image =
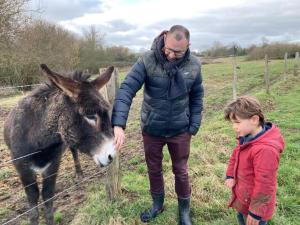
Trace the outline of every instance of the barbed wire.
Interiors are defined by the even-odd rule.
[[[14,89],[19,88],[28,87],[35,86],[39,86],[43,84],[32,84],[30,85],[26,85],[14,86],[0,87],[0,90]]]
[[[0,167],[2,167],[2,166],[16,161],[22,159],[36,154],[42,152],[42,150],[40,150],[38,151],[24,155],[20,157],[10,160],[6,161],[0,163]],[[132,136],[133,135],[139,135],[141,134],[139,130],[136,130],[138,131],[126,133],[126,135]],[[126,148],[126,147],[128,146],[125,146],[130,144],[128,143],[122,147]],[[137,143],[140,140],[136,140]],[[80,152],[79,149],[78,151]]]
[[[43,152],[41,151],[42,150],[31,153],[25,155],[14,159],[10,160],[0,163],[0,167],[6,164],[12,163],[13,162],[27,157],[38,153]]]
[[[70,173],[68,172],[66,172],[62,174],[59,173],[59,171],[57,172],[52,174],[48,176],[43,178],[42,181],[43,181],[57,174],[59,174],[57,178],[58,181],[56,181],[55,186],[58,186],[56,185],[65,181],[64,177],[65,178],[67,176],[64,176]],[[32,183],[25,186],[18,187],[15,191],[14,189],[14,194],[18,193],[22,191],[25,191],[25,188],[27,188],[35,184],[37,184],[39,183],[38,179],[37,181]],[[23,197],[18,197],[15,199],[13,199],[13,203],[6,205],[6,208],[8,208],[13,205],[17,202],[23,201],[22,200]],[[83,171],[85,174],[89,174],[91,172],[99,169],[99,167],[93,167]],[[100,171],[104,173],[105,173],[105,169],[107,168],[100,168],[104,171]],[[78,180],[75,181],[75,182],[76,183]]]
[[[43,201],[37,205],[33,207],[21,214],[10,220],[9,220],[2,224],[0,225],[6,225],[11,223],[23,216],[35,209],[47,202],[48,202],[60,195],[66,192],[84,182],[85,182],[94,177],[97,176],[102,175],[100,174],[104,171],[98,171],[98,172],[81,181],[62,191],[56,194],[52,197],[44,201]]]
[[[78,182],[65,190],[58,193],[51,198],[47,200],[42,202],[36,206],[28,210],[14,218],[3,223],[2,225],[6,225],[11,223],[30,212],[36,208],[49,201],[64,193],[81,184],[96,176],[100,176],[102,174],[100,173],[105,173],[105,170],[101,169],[103,170],[99,171],[92,175]],[[26,157],[33,154],[36,154],[41,151],[39,151],[34,153],[33,153],[25,155],[26,156],[19,157],[16,159],[4,162],[6,163]],[[25,189],[26,188],[39,182],[40,181],[36,181],[23,187],[18,190],[18,192]],[[84,173],[88,173],[92,171],[94,171],[98,169],[98,167],[94,167],[96,168],[91,168],[88,170],[84,171]],[[58,172],[49,175],[43,178],[43,180],[47,179],[59,173],[60,172]],[[62,178],[69,173],[65,172],[67,173],[60,174],[59,177]],[[131,146],[124,145],[122,148],[125,149],[131,147]],[[56,182],[56,186],[59,182],[60,183],[64,181],[63,179]],[[137,133],[140,131],[138,130],[134,131],[136,132],[129,132],[132,134]],[[21,201],[21,198],[20,198],[13,202],[16,202]]]

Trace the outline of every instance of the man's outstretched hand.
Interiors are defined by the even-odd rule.
[[[122,127],[116,126],[114,126],[114,144],[116,148],[116,150],[120,150],[125,140],[125,133]]]

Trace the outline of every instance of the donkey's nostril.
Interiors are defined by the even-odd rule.
[[[110,155],[108,155],[108,158],[111,162],[113,159],[114,158]]]

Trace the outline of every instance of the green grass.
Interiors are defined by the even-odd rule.
[[[230,126],[223,118],[223,107],[232,98],[231,81],[232,66],[229,59],[224,63],[202,66],[204,84],[206,93],[205,102],[205,112],[201,128],[197,135],[192,140],[189,164],[189,171],[192,187],[192,203],[191,212],[193,220],[193,224],[198,225],[212,224],[217,225],[237,224],[234,211],[227,208],[227,202],[230,196],[230,191],[224,187],[224,174],[228,159],[235,144],[234,136]],[[300,178],[300,118],[300,77],[296,78],[290,74],[287,82],[283,82],[283,62],[279,60],[273,60],[270,64],[270,75],[276,82],[271,88],[271,94],[267,95],[264,89],[263,72],[264,74],[263,61],[244,61],[240,60],[238,94],[250,94],[256,96],[261,102],[267,118],[279,126],[285,138],[286,147],[281,159],[281,163],[278,176],[277,211],[269,224],[278,224],[293,225],[297,224],[300,218],[299,214],[300,208],[300,188],[299,184]],[[72,224],[82,224],[84,220],[92,224],[139,224],[139,213],[148,208],[151,203],[146,166],[142,155],[137,155],[129,161],[130,171],[123,171],[122,184],[122,192],[115,202],[108,204],[105,196],[104,187],[100,184],[94,184],[88,193],[88,199],[75,218]],[[170,157],[165,147],[163,166],[166,195],[165,212],[149,224],[177,224],[177,202],[174,187],[174,178],[172,173]],[[128,121],[135,124],[139,121]],[[131,126],[129,130],[138,128]]]
[[[227,208],[227,202],[230,196],[230,191],[224,187],[224,174],[228,159],[235,144],[234,136],[230,126],[223,118],[223,109],[225,105],[232,97],[232,71],[231,58],[226,58],[222,63],[202,65],[203,81],[205,89],[205,97],[204,101],[205,111],[200,131],[192,140],[189,164],[189,173],[192,186],[192,201],[191,212],[194,225],[228,225],[237,224],[234,211]],[[283,60],[271,60],[270,65],[270,75],[272,80],[277,81],[272,86],[270,95],[265,94],[263,77],[264,71],[264,61],[246,61],[242,58],[238,58],[238,63],[240,67],[238,71],[238,95],[249,94],[256,96],[261,102],[267,118],[279,126],[285,138],[286,147],[281,159],[281,163],[278,174],[277,211],[269,224],[274,225],[284,224],[289,225],[299,224],[300,200],[300,103],[300,77],[292,77],[292,60],[289,61],[289,77],[287,82],[283,82]],[[89,224],[94,225],[126,225],[141,224],[139,214],[150,206],[149,184],[146,165],[143,156],[141,140],[137,139],[136,134],[139,129],[139,110],[141,94],[141,90],[132,106],[127,126],[126,133],[132,133],[127,136],[126,145],[135,154],[122,165],[122,192],[116,201],[109,203],[106,199],[105,188],[102,182],[96,182],[87,189],[87,200],[80,208],[71,225]],[[172,166],[170,156],[166,148],[164,148],[163,168],[165,183],[166,196],[164,213],[148,224],[169,225],[177,224],[177,201],[174,189],[174,177],[172,173]],[[21,97],[13,96],[9,98],[0,98],[0,107],[9,108]],[[126,72],[120,70],[120,81],[124,80]],[[9,171],[2,171],[2,176],[6,176]],[[61,215],[57,213],[57,223]],[[6,211],[0,211],[0,215]]]
[[[0,96],[0,104],[1,108],[5,108],[10,109],[17,104],[18,101],[23,97],[24,97],[23,95],[19,94],[15,95],[13,95],[6,97],[8,96]]]
[[[63,218],[63,214],[60,212],[55,212],[54,215],[54,220],[56,224],[60,224],[61,223]]]

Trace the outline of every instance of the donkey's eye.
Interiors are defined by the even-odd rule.
[[[86,115],[85,117],[88,119],[93,120],[97,120],[97,115],[95,114],[93,115]]]
[[[97,114],[93,114],[95,115],[85,115],[84,118],[90,125],[95,126],[97,122],[97,118],[98,118]]]

